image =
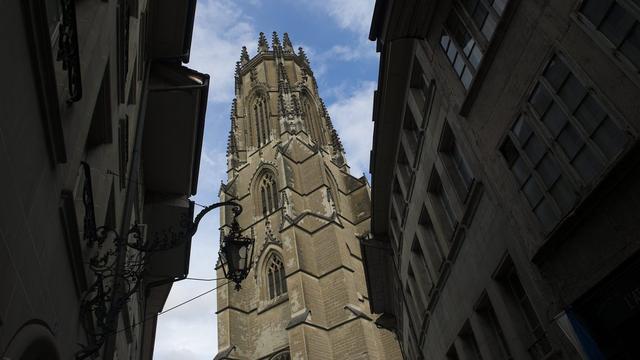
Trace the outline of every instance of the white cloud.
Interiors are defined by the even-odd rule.
[[[364,173],[368,173],[370,152],[372,144],[373,123],[372,122],[373,94],[376,87],[376,83],[371,81],[360,82],[358,87],[344,95],[335,102],[329,105],[328,109],[334,125],[345,148],[348,162],[351,168],[351,173],[357,177]],[[340,88],[338,92],[343,93],[346,91]]]
[[[373,13],[375,0],[321,0],[315,2],[314,5],[320,7],[330,16],[331,16],[340,28],[349,30],[363,35],[368,34]]]
[[[192,43],[192,53],[189,66],[211,76],[211,82],[209,94],[209,100],[215,102],[230,103],[234,93],[234,76],[235,62],[239,60],[241,48],[244,45],[257,43],[257,32],[254,28],[253,19],[242,12],[236,2],[229,0],[211,0],[207,1],[198,1]]]

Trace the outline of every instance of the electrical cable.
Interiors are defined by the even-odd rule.
[[[110,333],[110,335],[117,334],[124,331],[131,329],[141,324],[143,324],[149,319],[154,318],[167,313],[173,310],[189,303],[214,291],[219,288],[224,286],[230,283],[232,281],[228,281],[223,284],[217,286],[209,290],[189,299],[170,308],[153,315],[149,316],[138,322],[122,329],[120,329]]]

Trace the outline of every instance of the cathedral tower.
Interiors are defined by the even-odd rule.
[[[228,143],[228,180],[220,189],[220,201],[235,200],[243,205],[244,210],[239,219],[244,231],[256,239],[252,271],[238,292],[231,283],[217,290],[219,359],[400,359],[400,353],[392,333],[377,328],[370,313],[358,238],[369,231],[370,205],[369,188],[366,179],[351,177],[340,141],[321,97],[307,57],[301,47],[296,54],[287,33],[281,41],[274,31],[270,47],[264,34],[260,34],[257,54],[252,59],[244,46],[235,71],[235,96],[231,110],[231,127]],[[233,216],[229,210],[221,212],[221,224],[227,224]],[[222,277],[222,270],[218,268],[218,277]]]

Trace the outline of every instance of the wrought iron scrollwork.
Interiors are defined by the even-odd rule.
[[[67,71],[68,76],[69,98],[66,103],[78,102],[82,96],[82,88],[77,26],[76,19],[75,4],[75,0],[61,0],[62,19],[60,27],[60,31],[57,58],[58,61],[62,61],[62,66],[63,70]]]
[[[90,358],[99,351],[109,336],[117,332],[118,317],[130,299],[140,288],[144,270],[155,252],[172,249],[183,244],[194,235],[202,218],[210,211],[221,206],[234,206],[234,216],[238,216],[242,210],[241,206],[234,202],[224,202],[211,205],[202,210],[192,222],[185,214],[181,217],[178,229],[171,227],[150,236],[144,236],[143,225],[135,224],[123,235],[106,226],[96,227],[93,197],[93,190],[89,164],[82,162],[85,178],[83,191],[84,219],[84,238],[92,252],[88,262],[89,269],[93,274],[93,282],[85,292],[81,300],[81,314],[84,324],[90,324],[94,326],[85,326],[85,330],[92,338],[92,344],[84,347],[76,355],[77,360]],[[113,284],[120,284],[120,291],[114,291]],[[240,229],[234,217],[235,228]],[[119,261],[124,257],[126,261]],[[125,264],[119,268],[118,264]]]

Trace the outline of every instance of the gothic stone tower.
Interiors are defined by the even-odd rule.
[[[217,290],[219,359],[397,359],[401,357],[397,343],[391,333],[377,328],[370,313],[358,238],[369,230],[370,194],[366,179],[351,177],[340,141],[321,98],[307,58],[302,49],[296,55],[286,32],[282,44],[274,32],[270,49],[265,36],[261,32],[256,57],[250,58],[244,46],[236,69],[235,99],[231,111],[231,128],[228,145],[228,181],[220,188],[221,201],[235,199],[245,208],[238,221],[256,240],[252,271],[239,292],[230,284]],[[228,224],[233,214],[230,210],[221,212],[221,224]],[[219,267],[218,278],[223,276]]]

